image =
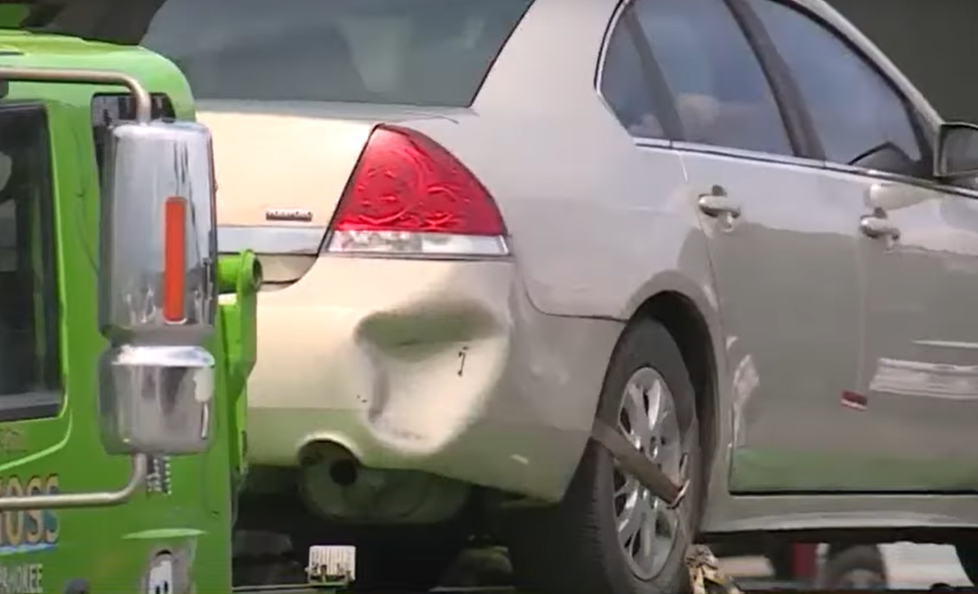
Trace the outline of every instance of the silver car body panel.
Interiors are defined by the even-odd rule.
[[[647,299],[667,291],[694,304],[709,331],[717,367],[715,440],[704,528],[705,532],[846,527],[978,527],[978,498],[934,493],[978,491],[978,456],[967,435],[978,422],[973,373],[978,369],[978,325],[967,318],[978,287],[978,208],[969,193],[871,172],[806,160],[630,137],[595,90],[599,56],[619,0],[536,0],[496,61],[470,110],[390,109],[379,115],[342,105],[201,104],[201,120],[215,129],[219,182],[248,159],[221,146],[235,145],[233,128],[246,120],[284,143],[294,133],[314,140],[273,167],[295,188],[288,199],[221,210],[226,234],[240,244],[269,207],[315,210],[311,226],[325,226],[344,184],[314,168],[338,150],[337,136],[360,147],[374,122],[393,122],[426,133],[464,162],[494,195],[509,229],[513,258],[498,262],[411,262],[321,256],[302,279],[285,289],[260,295],[259,362],[252,377],[251,442],[266,444],[257,462],[291,465],[304,443],[321,439],[338,440],[370,466],[423,470],[549,500],[559,499],[585,446],[605,367],[622,326]],[[792,0],[822,18],[864,52],[905,94],[929,126],[941,119],[889,60],[823,1]],[[440,312],[462,332],[438,345],[394,344],[378,325],[396,314],[424,322],[425,305],[457,304]],[[905,235],[894,251],[858,232],[872,186],[876,183],[915,187],[886,206]],[[744,216],[729,229],[701,217],[696,200],[714,184],[722,184],[742,205]],[[433,382],[455,380],[462,344],[470,344],[474,378],[439,398]],[[312,308],[331,321],[306,336],[297,337],[320,290],[321,303]],[[256,185],[244,174],[220,188],[246,195]],[[843,405],[849,391],[868,397],[865,411]],[[421,373],[411,365],[425,352],[433,363]],[[955,458],[944,472],[931,468],[942,455]],[[323,120],[340,117],[348,123],[330,128]],[[790,323],[771,327],[772,316]],[[832,495],[805,494],[828,488]],[[307,254],[313,241],[299,241]],[[911,252],[918,263],[903,265]]]

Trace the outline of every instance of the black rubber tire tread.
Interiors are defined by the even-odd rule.
[[[978,541],[968,541],[970,542],[958,543],[955,545],[956,553],[963,570],[973,586],[978,586]]]
[[[765,552],[765,556],[772,568],[775,580],[783,582],[795,580],[793,558],[794,552],[792,544],[789,542],[770,547]]]
[[[836,590],[840,589],[851,590],[851,587],[841,585],[842,578],[850,571],[859,569],[872,571],[880,576],[884,584],[889,580],[882,552],[877,545],[852,545],[847,547],[832,546],[818,572],[816,580],[816,589]]]
[[[504,518],[504,533],[518,584],[522,590],[552,594],[668,594],[690,591],[689,575],[685,565],[685,554],[701,515],[703,476],[694,391],[678,346],[665,328],[653,319],[641,319],[633,322],[625,329],[612,355],[601,392],[597,416],[616,427],[618,410],[626,382],[637,369],[650,366],[661,374],[675,398],[691,485],[681,506],[681,534],[662,571],[649,581],[639,580],[632,572],[619,548],[611,494],[613,460],[605,450],[590,441],[561,504],[540,509],[513,511]]]

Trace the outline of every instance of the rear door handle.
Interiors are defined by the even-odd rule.
[[[861,218],[860,223],[860,229],[864,235],[874,239],[888,237],[895,240],[900,238],[900,229],[891,223],[887,218],[873,215],[866,215]]]
[[[699,196],[697,203],[698,207],[704,214],[713,218],[717,218],[725,215],[734,219],[741,217],[741,208],[739,204],[728,196],[725,190],[722,186],[716,185],[711,189],[711,193]]]

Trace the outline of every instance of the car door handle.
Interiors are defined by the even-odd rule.
[[[861,218],[860,223],[860,230],[867,236],[874,239],[878,238],[889,237],[895,240],[900,238],[900,229],[884,217],[872,215],[866,215]]]
[[[711,193],[699,196],[697,203],[700,210],[706,215],[715,218],[726,215],[732,218],[737,218],[741,216],[741,209],[740,205],[729,197],[723,187],[717,185],[712,188]]]

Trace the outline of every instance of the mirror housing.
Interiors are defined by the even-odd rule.
[[[940,180],[953,180],[971,177],[978,175],[978,125],[965,122],[945,122],[939,127],[935,147],[933,173],[934,177]]]
[[[130,148],[141,149],[126,167],[121,133],[112,135],[108,190],[101,194],[99,322],[102,335],[110,340],[110,349],[101,358],[99,403],[102,437],[108,453],[131,453],[132,468],[126,483],[120,490],[0,496],[0,511],[105,507],[126,503],[148,481],[152,453],[181,453],[205,449],[209,422],[209,402],[213,391],[214,359],[200,346],[213,330],[215,283],[213,269],[216,256],[214,167],[209,133],[201,126],[162,124],[173,129],[173,138],[167,138],[166,128],[157,128],[157,138],[135,142]],[[113,307],[120,290],[128,297],[154,284],[154,277],[162,282],[165,322],[187,325],[186,288],[194,291],[191,301],[206,305],[192,311],[199,330],[177,338],[177,346],[150,341],[140,353],[125,343],[126,333],[112,327],[137,329],[148,319],[150,329],[158,316],[152,311],[138,311],[133,307],[140,302],[124,301],[131,307],[128,325]],[[119,128],[151,127],[152,97],[136,79],[124,73],[95,70],[0,66],[0,92],[6,94],[8,81],[126,86],[134,97],[136,123]],[[159,192],[172,184],[176,189],[164,199],[163,266],[137,262],[140,253],[128,260],[113,249],[130,247],[140,231],[153,228],[153,221],[140,218],[142,214],[155,214],[145,203],[137,202],[135,210],[118,209],[120,198],[159,200]],[[160,437],[169,426],[145,413],[156,405],[180,432]],[[200,422],[181,423],[174,411],[200,413]],[[159,238],[151,235],[144,239],[151,247]],[[150,188],[144,192],[137,191],[140,181]],[[150,404],[142,410],[125,404]],[[144,178],[137,177],[140,173],[161,174]],[[147,295],[146,304],[155,303],[155,297]],[[188,394],[195,397],[198,407],[189,402]],[[141,334],[134,332],[128,337],[135,341]],[[201,272],[187,264],[200,264]],[[157,340],[151,332],[143,338]],[[173,319],[183,313],[181,322]],[[207,237],[202,247],[200,238]]]
[[[216,362],[205,346],[214,333],[217,292],[216,279],[217,252],[212,147],[210,132],[194,122],[120,122],[110,130],[102,178],[104,182],[100,205],[99,328],[110,344],[99,361],[99,418],[103,445],[109,454],[181,455],[198,453],[207,449]]]

